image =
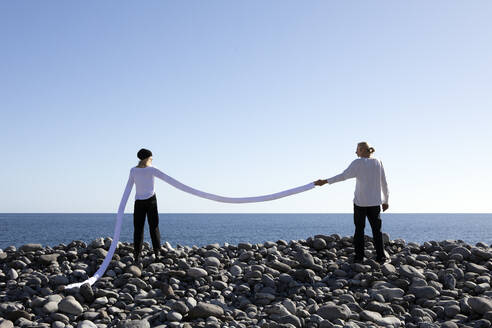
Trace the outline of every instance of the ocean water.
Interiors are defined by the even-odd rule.
[[[225,243],[236,244],[240,242],[261,243],[267,241],[306,239],[317,234],[324,234],[328,235],[336,233],[342,236],[352,235],[354,231],[353,218],[352,214],[180,214],[161,213],[159,223],[162,244],[167,241],[173,246],[180,245],[201,246],[213,243]],[[0,248],[4,249],[11,245],[18,247],[27,243],[38,243],[44,246],[54,246],[62,243],[67,244],[74,240],[81,240],[88,242],[100,237],[112,237],[117,214],[68,214],[60,213],[52,214],[44,213],[38,214],[30,213],[28,214],[0,214]],[[383,224],[382,230],[390,235],[391,239],[403,239],[407,241],[421,243],[432,240],[438,241],[451,239],[464,241],[473,245],[479,242],[492,243],[492,214],[390,214],[382,213]],[[133,242],[133,214],[125,214],[121,233],[120,241]],[[372,235],[369,223],[366,222],[366,235]],[[145,233],[145,241],[150,242],[147,223]]]

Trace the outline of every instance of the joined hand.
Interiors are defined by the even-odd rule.
[[[314,184],[318,186],[321,186],[327,183],[327,180],[320,179],[314,182]]]

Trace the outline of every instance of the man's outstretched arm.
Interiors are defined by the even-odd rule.
[[[357,159],[350,164],[348,168],[341,173],[328,179],[320,179],[314,182],[315,185],[320,186],[321,186],[327,183],[331,184],[342,181],[352,178],[356,177],[357,170],[356,163]]]

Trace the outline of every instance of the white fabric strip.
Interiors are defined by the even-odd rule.
[[[178,189],[196,196],[219,202],[230,203],[248,203],[269,201],[285,197],[306,191],[314,188],[315,186],[313,182],[299,187],[272,194],[260,196],[239,198],[229,197],[225,197],[208,193],[195,189],[184,184],[161,172],[158,177]],[[69,289],[79,287],[87,282],[92,286],[99,278],[103,276],[113,256],[119,240],[124,212],[131,190],[133,184],[128,183],[126,187],[119,205],[113,238],[110,248],[102,264],[95,274],[91,278],[79,283],[74,283],[66,286],[65,289]]]
[[[163,173],[156,176],[171,185],[180,190],[194,195],[203,198],[219,202],[230,203],[249,203],[269,201],[281,198],[306,191],[311,189],[315,187],[314,183],[310,183],[299,187],[276,193],[261,196],[247,197],[242,198],[230,197],[225,197],[200,191],[186,185]]]

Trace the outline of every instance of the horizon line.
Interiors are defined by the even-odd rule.
[[[161,212],[157,214],[353,214],[353,212]],[[117,214],[117,212],[0,212],[0,215],[5,214]],[[488,214],[492,215],[492,212],[391,212],[389,213],[381,212],[381,214]],[[133,212],[124,212],[124,215],[129,214],[133,214]]]

